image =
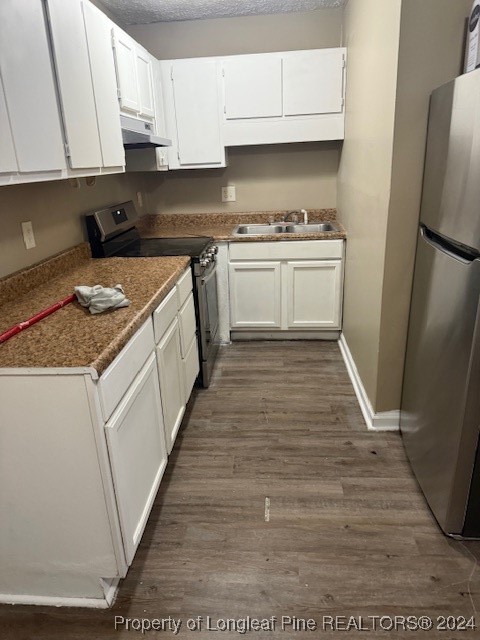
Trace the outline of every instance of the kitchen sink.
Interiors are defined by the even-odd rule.
[[[234,235],[272,235],[278,233],[284,233],[287,225],[269,225],[253,224],[251,225],[238,225],[234,231]]]
[[[339,227],[333,222],[326,222],[322,223],[302,224],[283,223],[267,225],[261,224],[239,225],[235,228],[233,234],[236,235],[273,235],[281,233],[301,233],[303,234],[325,232],[332,232],[339,231]]]

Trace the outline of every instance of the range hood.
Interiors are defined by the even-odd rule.
[[[171,146],[171,139],[163,138],[153,134],[153,126],[151,123],[141,120],[121,115],[120,118],[121,122],[123,143],[125,149],[141,149]]]

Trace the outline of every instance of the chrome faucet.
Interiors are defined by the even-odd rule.
[[[303,224],[308,224],[308,212],[304,209],[299,209],[301,210],[296,210],[287,212],[282,218],[283,222],[287,222],[288,218],[292,215],[292,222],[297,222],[298,220],[298,214],[302,214],[303,216]],[[297,216],[297,220],[294,220],[293,217],[294,215]]]

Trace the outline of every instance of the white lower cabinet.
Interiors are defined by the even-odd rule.
[[[253,261],[251,262],[231,262],[229,267],[230,281],[231,328],[266,328],[281,329],[281,265],[279,261],[274,262],[266,261]]]
[[[176,317],[157,346],[157,356],[162,400],[165,431],[168,452],[171,452],[185,409],[185,394],[183,380],[182,362],[180,348],[180,333],[178,320]]]
[[[157,345],[157,358],[167,450],[171,452],[195,381],[199,371],[199,363],[194,300],[192,291],[193,283],[191,271],[189,267],[179,279],[175,288],[166,297],[153,314],[154,318],[155,338]]]
[[[150,316],[100,376],[90,367],[51,369],[0,369],[0,434],[2,463],[0,467],[0,511],[8,519],[9,527],[0,527],[0,602],[30,604],[106,607],[111,605],[118,579],[125,577],[140,541],[167,463],[167,447],[171,451],[193,383],[198,373],[198,361],[191,272],[189,267],[154,313],[155,325]],[[180,316],[187,350],[181,351]],[[37,434],[32,447],[32,433]]]
[[[321,240],[262,243],[230,243],[229,274],[230,326],[233,331],[333,331],[338,332],[341,328],[341,320],[343,289],[343,240]]]
[[[167,462],[167,457],[155,354],[153,352],[105,427],[117,503],[127,563],[131,563],[141,538]]]
[[[286,262],[287,315],[288,329],[340,329],[341,298],[342,288],[342,260],[323,260],[321,261],[290,261]]]

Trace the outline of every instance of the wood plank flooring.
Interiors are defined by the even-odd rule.
[[[256,638],[334,638],[359,635],[364,638],[443,638],[447,640],[480,637],[480,631],[373,631],[370,616],[476,616],[480,626],[480,543],[459,543],[443,536],[428,509],[407,463],[399,434],[367,432],[336,342],[252,342],[223,347],[211,389],[194,392],[137,555],[112,609],[105,611],[0,606],[0,638],[18,640],[116,639],[142,637],[141,631],[114,629],[115,615],[127,618],[179,618],[184,622],[176,637],[172,631],[148,631],[144,637],[183,638],[242,638],[240,632],[187,631],[186,620],[195,617],[228,618],[286,616],[315,619],[321,628],[314,631],[282,631],[278,623],[274,632],[250,632],[244,636]],[[364,616],[365,632],[321,629],[322,616]],[[265,498],[271,500],[266,522]]]

